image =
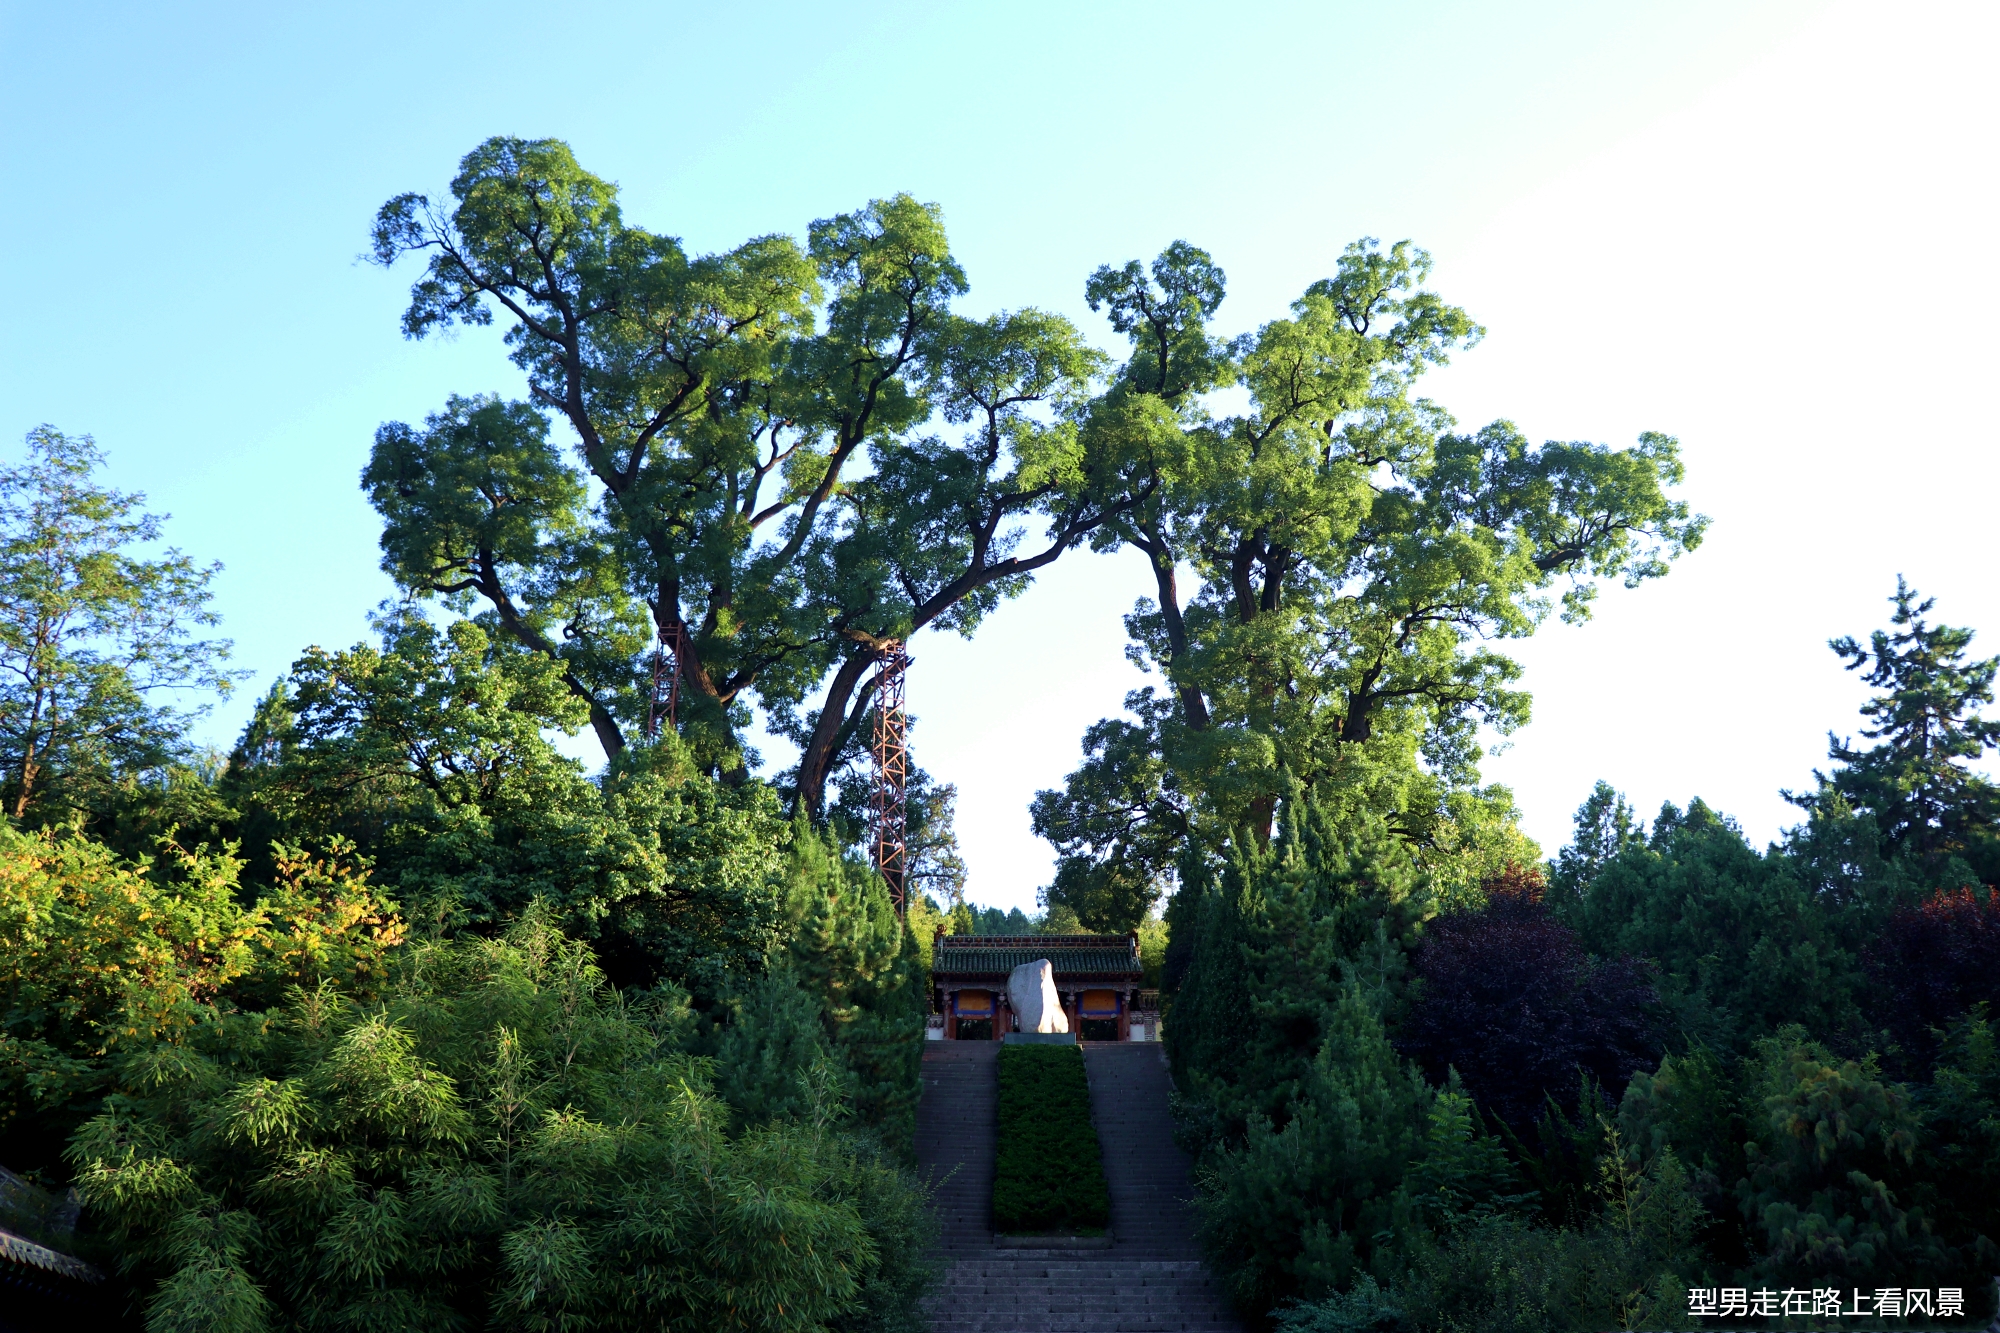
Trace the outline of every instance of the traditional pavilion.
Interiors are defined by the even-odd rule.
[[[1140,989],[1142,974],[1138,935],[1022,935],[1014,936],[944,935],[941,929],[935,940],[932,975],[934,1016],[932,1034],[948,1040],[999,1040],[1015,1026],[1007,995],[1008,980],[1015,967],[1042,959],[1050,960],[1055,985],[1071,1031],[1081,1040],[1145,1040],[1158,1038],[1156,996]]]

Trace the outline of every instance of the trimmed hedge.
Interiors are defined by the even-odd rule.
[[[1081,1051],[1076,1045],[1005,1045],[999,1053],[998,1145],[993,1196],[994,1227],[997,1232],[1034,1234],[1061,1231],[1102,1230],[1109,1221],[1109,1201]]]

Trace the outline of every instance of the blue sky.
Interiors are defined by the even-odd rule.
[[[252,698],[306,645],[356,642],[388,585],[375,568],[375,522],[355,483],[375,426],[435,409],[449,393],[520,389],[492,334],[406,344],[396,327],[410,275],[357,263],[373,209],[402,189],[440,190],[464,151],[490,133],[563,137],[591,170],[621,182],[628,217],[712,250],[905,189],[940,203],[973,284],[968,310],[1042,304],[1111,340],[1081,301],[1085,274],[1185,237],[1210,249],[1230,274],[1229,327],[1271,319],[1356,236],[1411,237],[1437,255],[1436,287],[1491,331],[1429,390],[1468,423],[1507,415],[1533,437],[1627,442],[1647,428],[1684,439],[1693,501],[1717,520],[1710,542],[1662,585],[1606,595],[1595,624],[1550,630],[1522,648],[1538,718],[1488,770],[1517,790],[1529,830],[1552,852],[1592,780],[1606,776],[1646,807],[1699,792],[1766,839],[1788,819],[1777,789],[1802,784],[1860,697],[1824,640],[1879,624],[1897,572],[1939,595],[1942,615],[2000,637],[1989,537],[1994,481],[1991,174],[1997,155],[1992,5],[1623,3],[1044,5],[0,5],[0,175],[10,317],[0,328],[0,452],[40,421],[98,437],[121,485],[146,491],[185,550],[224,563],[217,599],[252,683],[212,719],[212,739],[231,740]],[[921,763],[961,788],[961,821],[977,899],[1030,906],[1048,859],[1027,831],[1026,800],[1074,765],[1077,737],[1133,684],[1118,621],[1145,581],[1118,557],[1070,557],[970,643],[919,639],[911,691]]]

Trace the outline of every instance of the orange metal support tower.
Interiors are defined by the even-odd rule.
[[[885,651],[877,677],[875,723],[872,748],[874,764],[873,810],[875,839],[874,856],[877,869],[887,882],[899,917],[905,913],[908,866],[906,800],[909,769],[906,730],[905,672],[910,660],[898,644]]]
[[[661,626],[652,665],[652,687],[645,733],[648,740],[657,739],[660,722],[663,717],[670,731],[677,728],[677,709],[683,657],[688,648],[685,626],[677,620]]]

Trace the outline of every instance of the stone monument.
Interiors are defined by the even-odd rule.
[[[1022,1034],[1067,1034],[1069,1025],[1054,984],[1052,963],[1046,958],[1016,966],[1010,974],[1008,985],[1009,1002]]]

